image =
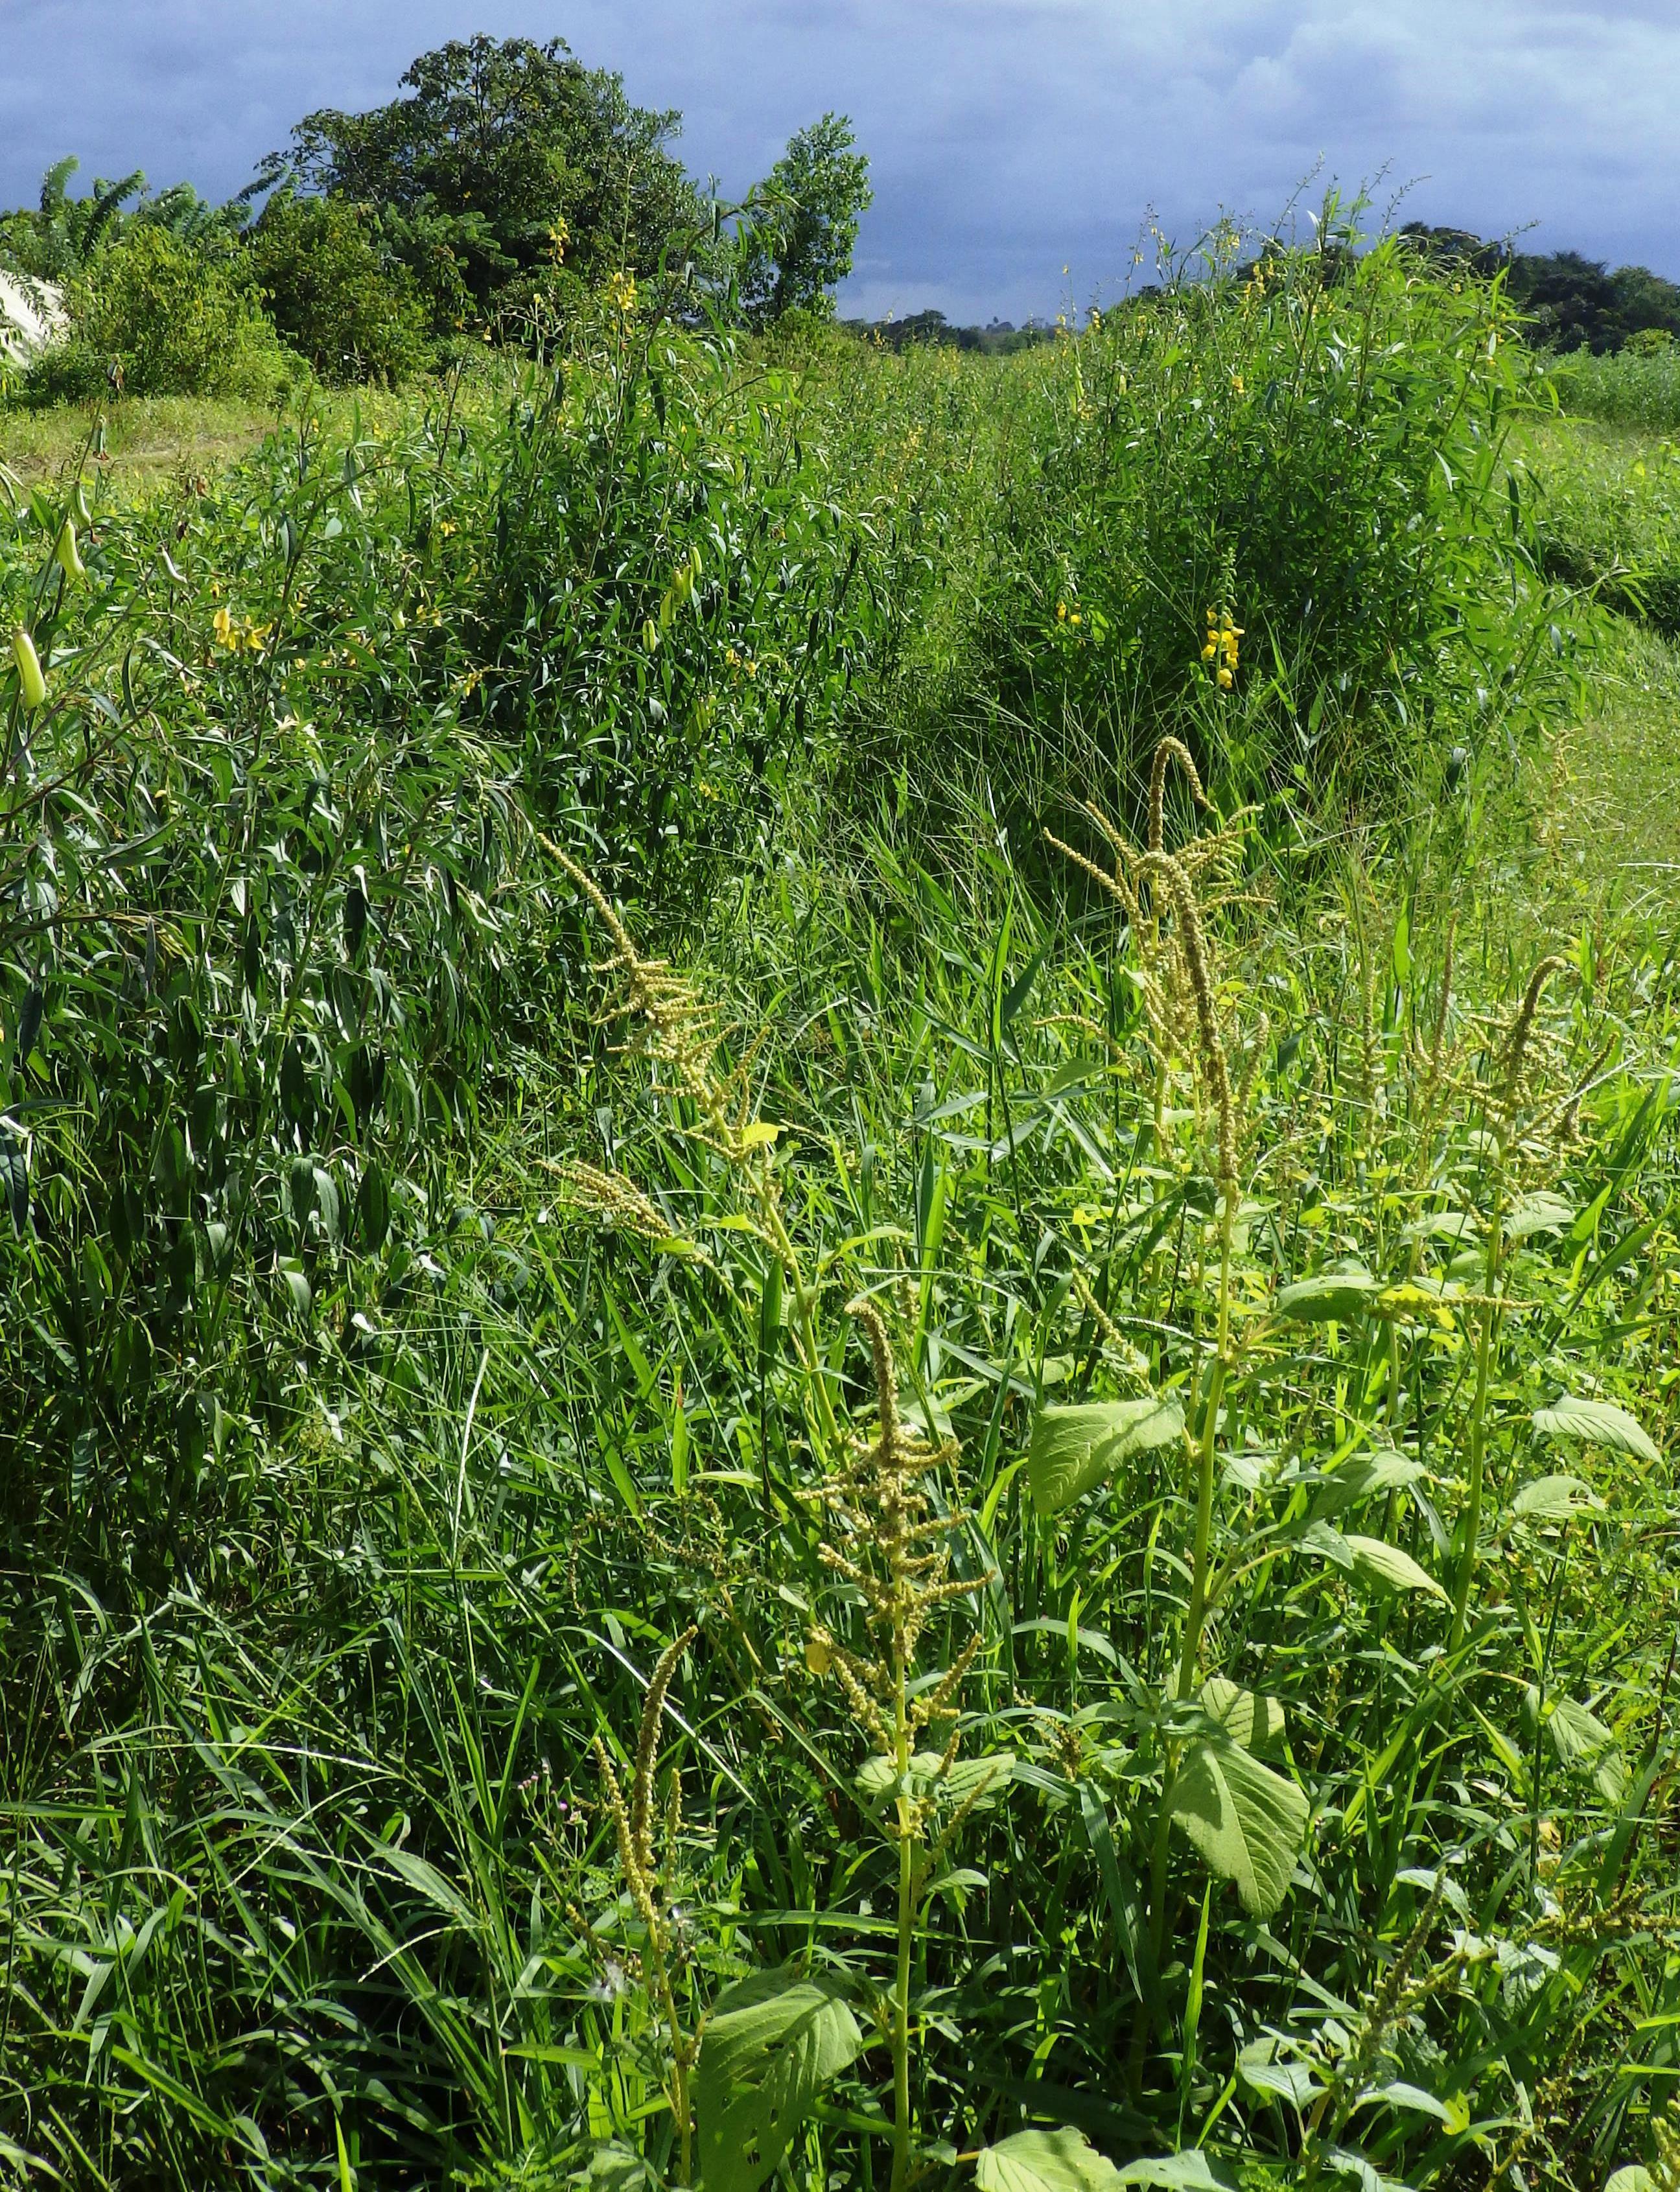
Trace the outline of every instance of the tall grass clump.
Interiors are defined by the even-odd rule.
[[[1318,792],[1334,781],[1362,796],[1381,788],[1433,737],[1475,741],[1492,722],[1523,715],[1545,623],[1545,598],[1508,503],[1500,460],[1508,429],[1529,401],[1514,317],[1497,286],[1445,281],[1391,236],[1357,251],[1353,226],[1332,204],[1313,248],[1245,249],[1233,228],[1065,343],[1031,462],[1019,466],[1000,515],[1000,547],[980,631],[1003,765],[1040,784],[1131,783],[1161,727],[1186,736],[1212,776],[1250,793],[1292,781]],[[1236,644],[1206,652],[1209,631],[1236,634]]]

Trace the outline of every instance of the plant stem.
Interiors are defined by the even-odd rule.
[[[1476,1384],[1469,1433],[1469,1487],[1464,1523],[1464,1543],[1454,1587],[1452,1619],[1448,1647],[1449,1657],[1461,1644],[1477,1548],[1485,1463],[1487,1411],[1502,1258],[1502,1196],[1496,1189],[1490,1219],[1484,1274],[1484,1296],[1478,1331]]]
[[[654,1968],[656,1988],[664,2008],[671,2040],[672,2077],[670,2094],[678,2135],[679,2162],[676,2183],[680,2188],[690,2184],[692,2174],[692,2125],[689,2096],[689,2050],[678,2017],[674,1994],[660,1937],[660,1926],[649,1928],[649,1942]]]
[[[1218,1424],[1231,1363],[1231,1275],[1237,1190],[1235,1180],[1226,1179],[1222,1199],[1220,1287],[1216,1347],[1211,1365],[1197,1448],[1197,1506],[1191,1592],[1175,1690],[1177,1698],[1187,1701],[1194,1690],[1209,1597],[1213,1498]],[[1134,2027],[1129,2068],[1134,2093],[1139,2092],[1148,2040],[1161,2019],[1160,1979],[1166,1949],[1167,1897],[1172,1796],[1179,1765],[1179,1745],[1169,1741],[1159,1807],[1151,1849],[1147,1916],[1148,1967],[1146,1975],[1146,1997]]]
[[[900,1870],[899,1875],[897,1958],[891,2026],[894,2093],[894,2149],[891,2192],[906,2192],[911,2161],[911,2125],[909,2076],[910,1995],[915,1915],[914,1804],[907,1791],[898,1797]],[[895,1740],[897,1767],[902,1788],[910,1764],[910,1729],[906,1660],[902,1649],[895,1647]]]
[[[1230,1367],[1230,1307],[1231,1255],[1236,1202],[1235,1182],[1226,1181],[1223,1197],[1217,1345],[1210,1371],[1198,1445],[1197,1490],[1191,1585],[1177,1687],[1178,1698],[1186,1699],[1193,1692],[1208,1604],[1216,1436],[1223,1396]]]

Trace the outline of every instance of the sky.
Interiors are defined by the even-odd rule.
[[[1147,220],[1183,246],[1222,213],[1270,225],[1308,178],[1303,204],[1369,183],[1378,211],[1499,235],[1525,230],[1525,249],[1571,248],[1680,277],[1680,8],[1674,0],[1623,0],[1601,8],[1546,0],[9,0],[0,3],[0,205],[32,203],[50,162],[78,152],[84,181],[143,166],[155,187],[186,178],[207,195],[230,196],[310,108],[380,104],[417,52],[471,32],[564,37],[584,62],[619,71],[637,102],[683,110],[680,151],[692,172],[738,193],[769,169],[790,133],[831,108],[850,114],[876,186],[842,309],[871,317],[938,307],[957,320],[1016,319],[1111,298],[1123,288]]]

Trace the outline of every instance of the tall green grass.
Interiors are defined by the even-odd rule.
[[[0,2138],[16,2175],[93,2186],[666,2183],[692,2148],[705,2183],[1059,2185],[1538,2177],[1586,2186],[1649,2153],[1672,2068],[1667,1779],[1676,1587],[1666,1553],[1677,1353],[1677,934],[1670,908],[1584,901],[1550,881],[1568,812],[1526,843],[1497,818],[1547,671],[1525,490],[1507,495],[1479,366],[1419,340],[1414,388],[1356,402],[1301,323],[1377,308],[1287,267],[1277,311],[1234,287],[1014,361],[751,350],[604,306],[586,343],[492,412],[453,385],[393,426],[346,437],[295,419],[241,467],[129,506],[93,509],[81,585],[55,555],[79,468],[19,498],[0,543],[0,586],[47,665],[44,708],[9,682],[0,938],[5,1364]],[[1192,407],[1253,354],[1256,319],[1312,362],[1294,425],[1259,408],[1239,447],[1293,483],[1267,560],[1248,560],[1229,437]],[[1160,607],[1160,688],[1091,686],[1045,588],[1076,538],[1079,602]],[[1231,728],[1281,735],[1284,676],[1326,695],[1308,736],[1405,755],[1403,780],[1334,802]],[[1117,845],[1078,797],[1147,810],[1114,758],[1176,724],[1210,762],[1211,817],[1168,778],[1156,854]],[[1271,632],[1284,603],[1337,580],[1363,521],[1384,654],[1327,619],[1309,678]],[[948,1585],[896,1639],[877,1598],[907,1516]],[[1439,333],[1482,310],[1389,263],[1378,303]],[[1201,660],[1210,571],[1243,636],[1229,700]],[[1413,562],[1390,522],[1472,458]],[[1022,649],[1054,671],[1055,709],[1023,709]],[[1229,564],[1183,573],[1169,513]],[[1159,428],[1129,453],[1114,423],[1129,399]]]
[[[1554,361],[1548,375],[1562,407],[1569,413],[1606,425],[1662,435],[1672,434],[1680,425],[1680,349],[1666,343],[1651,347],[1630,346],[1611,355],[1575,354]]]

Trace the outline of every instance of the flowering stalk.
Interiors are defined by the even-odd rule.
[[[691,2178],[693,2130],[689,2080],[699,2052],[698,2036],[685,2032],[678,2012],[670,1965],[675,1942],[653,1837],[653,1786],[664,1704],[678,1662],[699,1631],[692,1626],[671,1643],[657,1663],[644,1701],[629,1803],[626,1800],[604,1743],[597,1733],[592,1745],[602,1777],[605,1808],[615,1828],[621,1871],[633,1904],[644,1926],[655,1994],[671,2040],[668,2094],[677,2132],[679,2164],[676,2183],[685,2187]],[[680,1818],[680,1783],[673,1796],[667,1823],[668,1840]]]

